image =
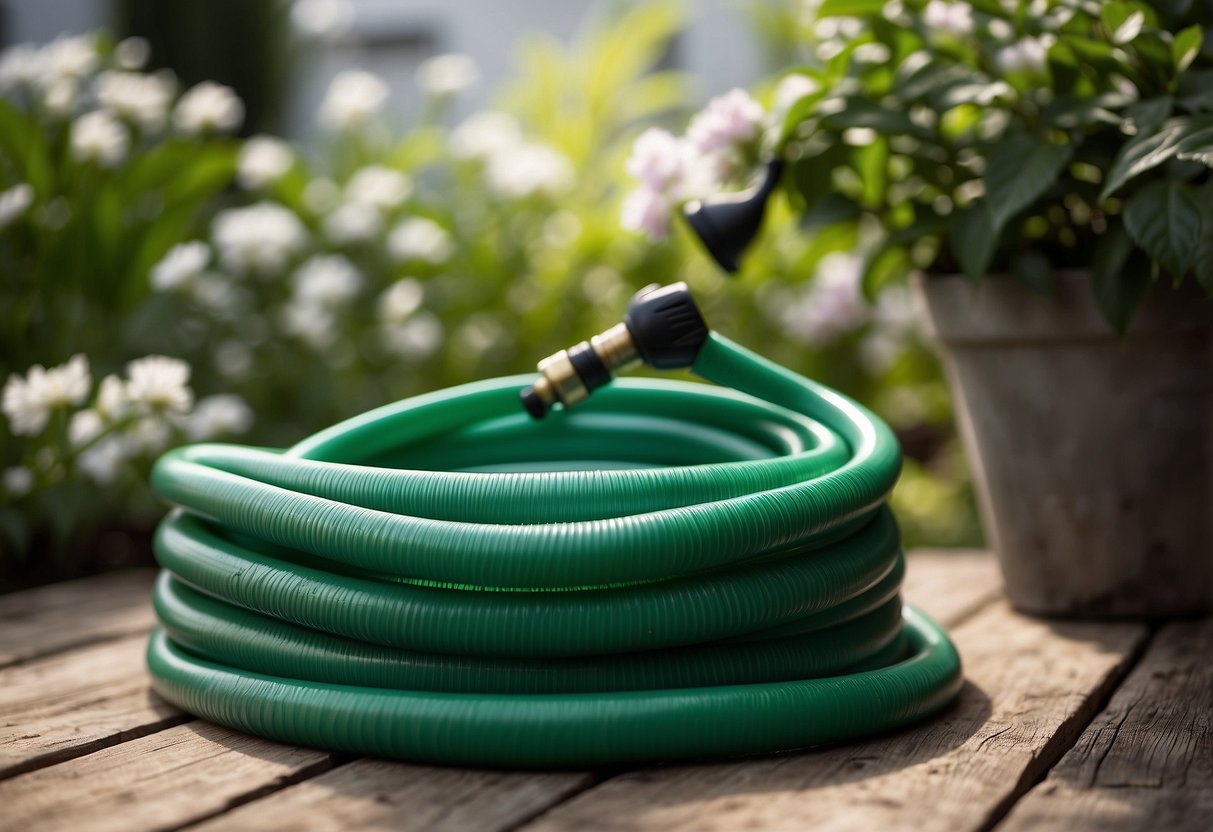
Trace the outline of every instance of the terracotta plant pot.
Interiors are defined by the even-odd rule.
[[[1123,339],[1117,337],[1098,312],[1086,272],[1059,274],[1053,299],[1031,293],[1011,278],[995,277],[976,283],[959,276],[918,279],[914,289],[927,332],[942,354],[990,545],[998,552],[1010,602],[1023,611],[1048,615],[1111,618],[1195,614],[1213,610],[1213,304],[1193,290],[1158,286],[1146,300]]]

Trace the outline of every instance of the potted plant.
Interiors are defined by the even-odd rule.
[[[784,191],[810,232],[856,223],[865,257],[864,290],[874,295],[891,282],[911,275],[929,333],[941,346],[990,541],[1000,555],[1009,597],[1021,610],[1058,615],[1128,616],[1191,613],[1213,609],[1213,336],[1213,180],[1213,1],[1085,2],[1078,0],[908,0],[893,2],[825,0],[804,25],[813,65],[790,72],[776,90],[783,118],[767,132],[766,149],[785,162]],[[755,188],[750,199],[731,197],[728,216],[710,200],[688,203],[693,225],[712,247],[747,235],[767,189]],[[753,205],[749,216],[739,216],[738,203]]]

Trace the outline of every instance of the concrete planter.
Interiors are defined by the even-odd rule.
[[[1110,618],[1194,614],[1213,610],[1213,304],[1195,293],[1159,286],[1141,308],[1124,340],[1118,339],[1099,315],[1086,272],[1059,274],[1055,299],[1033,295],[1009,277],[993,277],[976,284],[960,276],[917,280],[914,291],[928,334],[942,353],[990,544],[998,552],[1010,602],[1023,611],[1048,615]]]

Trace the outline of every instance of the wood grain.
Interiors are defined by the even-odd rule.
[[[150,600],[155,570],[138,568],[48,586],[0,597],[0,668],[19,662],[74,647],[150,630],[155,622]]]
[[[90,832],[131,832],[135,830],[173,828],[204,819],[331,767],[333,758],[328,753],[272,743],[201,722],[192,722],[0,783],[0,830],[35,832],[42,830],[86,829]]]
[[[524,774],[421,767],[378,760],[360,760],[213,819],[202,829],[314,830],[365,829],[508,829],[595,783],[595,777],[583,773]],[[913,554],[909,562],[906,592],[931,614],[947,621],[989,601],[998,589],[997,567],[986,553],[933,551]]]
[[[580,773],[519,773],[422,767],[380,760],[362,759],[301,783],[211,820],[198,830],[246,830],[304,832],[359,829],[428,830],[435,832],[460,832],[473,829],[495,832],[512,828],[569,795],[585,789],[596,780],[592,775]]]
[[[667,830],[857,830],[906,828],[929,830],[981,829],[1004,812],[1008,804],[1030,787],[1073,742],[1148,635],[1145,626],[1133,624],[1048,624],[1016,614],[999,601],[956,628],[953,634],[966,664],[967,684],[954,708],[934,720],[898,734],[836,748],[714,765],[684,766],[631,772],[608,781],[559,806],[524,829],[530,832],[616,830],[644,828]]]
[[[145,636],[139,635],[74,650],[0,670],[0,778],[41,767],[181,723],[189,718],[150,691],[144,665]]]
[[[958,623],[992,602],[1001,595],[1001,578],[996,560],[987,551],[966,549],[929,549],[912,551],[907,558],[907,569],[902,592],[904,598],[936,620],[951,626]]]
[[[1002,830],[1071,830],[1081,827],[1113,831],[1147,829],[1208,831],[1213,828],[1213,668],[1213,618],[1202,621],[1167,625],[1158,633],[1143,658],[1109,703],[1046,779],[1015,806]]]

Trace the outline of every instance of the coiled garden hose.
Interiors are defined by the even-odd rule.
[[[290,743],[424,762],[501,767],[578,767],[788,750],[886,731],[937,712],[960,686],[959,658],[944,632],[898,600],[903,564],[896,525],[883,500],[899,472],[900,450],[889,428],[861,406],[708,331],[683,284],[636,296],[624,324],[541,363],[542,375],[488,380],[401,401],[344,422],[283,451],[215,444],[195,445],[165,454],[153,472],[154,489],[176,507],[158,529],[155,546],[163,571],[153,598],[161,624],[149,642],[148,663],[156,691],[178,707],[219,724]],[[722,387],[673,381],[610,380],[615,371],[639,358],[656,367],[682,363]]]

